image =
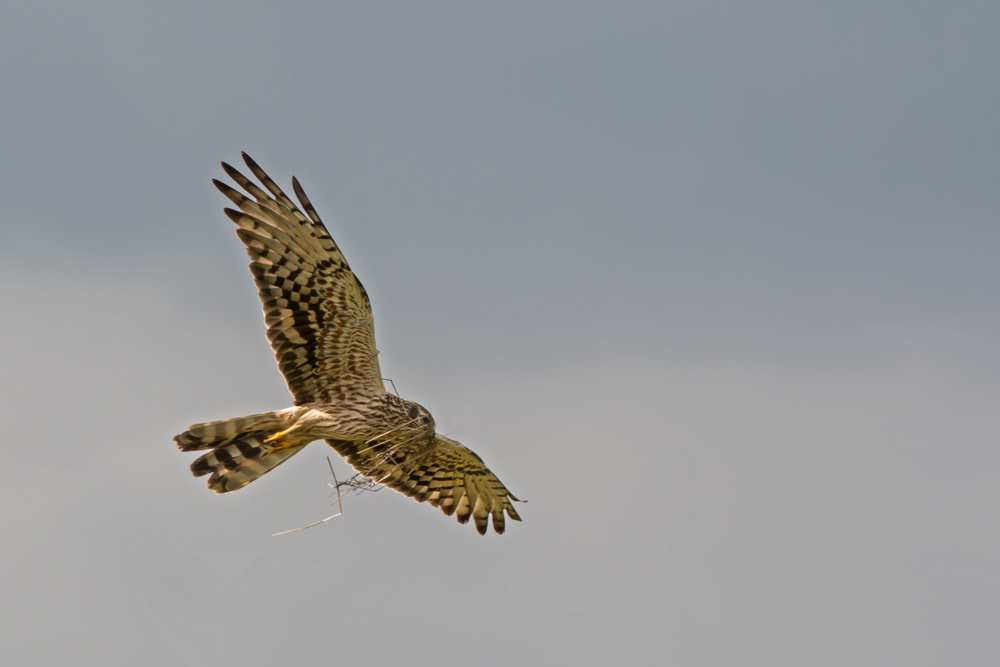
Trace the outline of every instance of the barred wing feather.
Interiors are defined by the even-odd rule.
[[[518,500],[486,466],[480,457],[456,441],[438,434],[431,448],[417,456],[408,456],[397,462],[387,455],[385,447],[362,442],[325,440],[361,474],[377,482],[411,497],[418,502],[428,502],[450,516],[454,513],[461,524],[472,518],[479,533],[485,535],[491,515],[495,532],[502,534],[505,529],[505,511],[511,520],[521,521],[511,502]]]
[[[293,178],[293,189],[305,215],[245,152],[243,158],[250,170],[266,188],[266,192],[230,165],[221,163],[226,172],[252,199],[220,181],[212,182],[239,210],[225,209],[226,214],[238,226],[237,235],[244,244],[251,259],[250,266],[263,305],[267,334],[279,366],[297,405],[314,402],[341,400],[358,393],[385,392],[375,345],[373,317],[368,295],[326,229],[297,180]]]

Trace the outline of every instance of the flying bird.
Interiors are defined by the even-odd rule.
[[[195,476],[209,475],[207,487],[217,493],[234,492],[281,464],[314,440],[324,440],[363,477],[438,508],[464,524],[471,518],[480,534],[486,534],[490,516],[495,533],[504,533],[506,516],[521,521],[511,502],[517,500],[477,455],[456,441],[436,433],[434,419],[425,407],[386,391],[379,365],[372,312],[368,295],[324,225],[296,178],[291,179],[301,210],[246,153],[242,153],[245,164],[266,190],[223,161],[223,170],[249,197],[217,179],[212,183],[239,209],[225,208],[250,256],[250,268],[262,302],[267,336],[294,401],[292,408],[194,425],[173,439],[181,451],[207,451],[189,466]]]

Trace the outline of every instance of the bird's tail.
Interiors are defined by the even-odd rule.
[[[287,428],[294,422],[284,410],[192,425],[188,430],[173,439],[181,451],[211,450],[194,461],[190,468],[194,476],[210,475],[206,486],[217,493],[227,493],[238,489],[268,472],[301,450],[306,443],[275,449],[270,448],[263,442],[269,435]]]

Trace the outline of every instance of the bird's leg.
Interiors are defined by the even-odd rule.
[[[281,449],[299,444],[300,439],[288,436],[301,428],[302,424],[299,422],[289,428],[274,434],[264,439],[264,443],[269,449],[274,450]]]
[[[321,412],[311,409],[295,408],[288,411],[288,419],[285,423],[292,422],[290,427],[275,433],[264,439],[265,446],[272,450],[276,450],[305,444],[317,438],[312,430],[314,426],[329,416]]]

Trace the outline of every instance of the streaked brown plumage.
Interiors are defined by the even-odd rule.
[[[495,532],[504,533],[505,517],[521,521],[510,500],[517,500],[473,451],[435,432],[434,420],[424,407],[386,392],[379,367],[370,302],[365,291],[294,177],[293,190],[305,213],[300,210],[245,152],[243,158],[266,192],[227,163],[222,168],[252,199],[216,179],[213,184],[240,210],[225,209],[251,259],[250,267],[263,305],[267,335],[294,400],[294,408],[195,425],[173,439],[182,451],[209,450],[190,465],[194,476],[210,475],[207,487],[219,494],[235,491],[284,462],[313,440],[323,439],[363,476],[422,502],[426,501],[465,524],[472,517],[480,534],[485,534],[491,515]]]

